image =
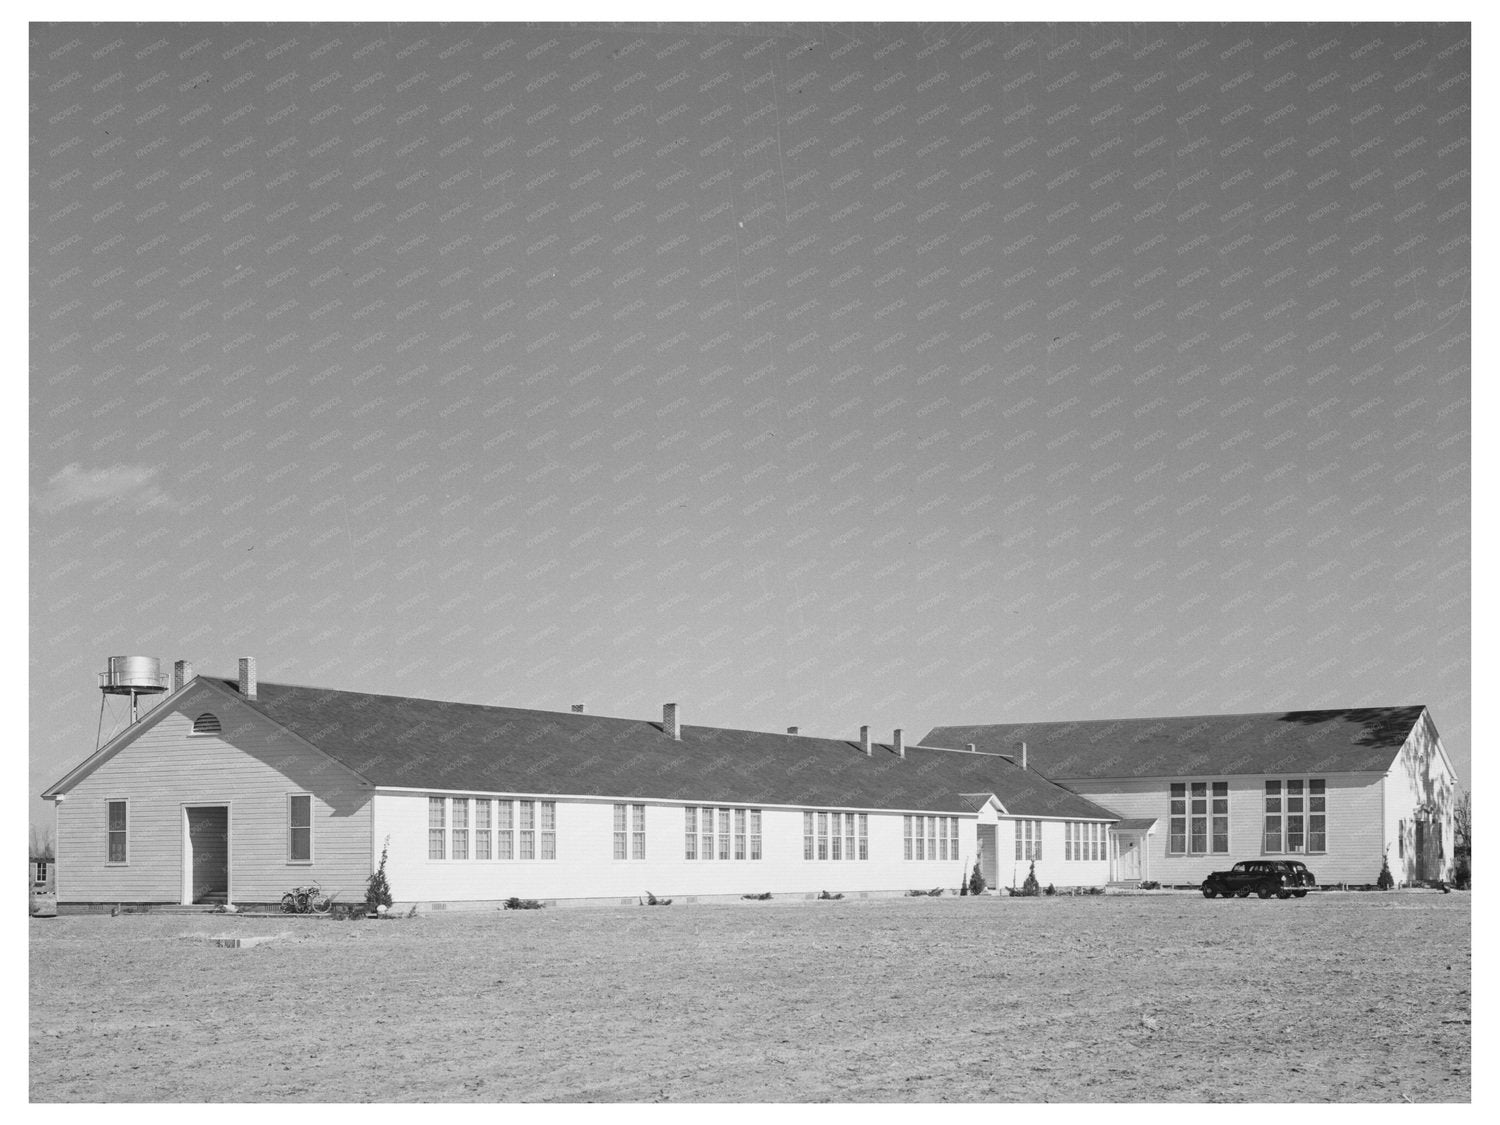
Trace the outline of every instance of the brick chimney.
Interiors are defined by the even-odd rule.
[[[860,746],[862,751],[867,757],[872,755],[873,751],[870,736],[870,729],[868,725],[862,725],[860,728]]]
[[[893,746],[898,756],[903,759],[905,758],[905,748],[902,728],[896,728],[893,733]]]
[[[171,687],[175,692],[196,677],[189,662],[185,660],[179,660],[174,663]]]
[[[793,736],[798,735],[799,731],[799,726],[789,726],[786,730],[786,734]]]
[[[1021,745],[1021,761],[1020,763],[1023,770],[1027,768],[1027,744],[1023,741]]]
[[[255,657],[241,657],[238,662],[239,670],[239,691],[246,699],[253,700],[257,698],[257,683]]]
[[[678,703],[665,703],[663,707],[663,713],[662,724],[664,732],[668,737],[674,740],[681,740]]]
[[[571,713],[583,713],[585,709],[585,705],[580,703],[571,705]]]
[[[977,752],[977,748],[976,744],[972,743],[968,743],[966,748],[968,753],[973,753]]]

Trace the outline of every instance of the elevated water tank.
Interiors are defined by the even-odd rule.
[[[160,693],[167,690],[168,685],[157,658],[146,656],[110,656],[108,660],[108,671],[98,674],[101,693],[133,696]]]

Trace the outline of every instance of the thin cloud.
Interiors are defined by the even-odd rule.
[[[80,504],[127,507],[138,512],[154,509],[173,509],[176,505],[154,481],[158,470],[145,466],[119,464],[101,469],[87,470],[77,463],[70,463],[48,480],[46,488],[35,499],[36,507],[47,512],[55,512]]]

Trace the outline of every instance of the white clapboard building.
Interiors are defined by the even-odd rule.
[[[1270,854],[1305,858],[1323,881],[1373,882],[1385,846],[1398,879],[1441,878],[1451,829],[1452,771],[1424,708],[1011,727],[938,728],[921,744],[871,740],[867,727],[850,740],[694,726],[668,703],[657,721],[411,698],[259,682],[248,657],[235,680],[196,676],[180,661],[160,701],[44,792],[56,807],[56,890],[61,910],[117,904],[276,903],[289,888],[317,882],[342,901],[358,901],[382,854],[397,903],[484,907],[515,897],[557,902],[638,900],[649,892],[688,900],[748,895],[882,894],[960,885],[977,861],[990,887],[1019,885],[1033,866],[1039,883],[1065,889],[1144,880],[1187,883],[1232,860]],[[1250,744],[1284,728],[1271,756],[1236,758]]]

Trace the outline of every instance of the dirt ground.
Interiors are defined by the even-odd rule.
[[[777,1101],[1338,1102],[1468,1101],[1471,1097],[1470,896],[1426,892],[1315,894],[1303,900],[1208,900],[1188,894],[1062,898],[910,898],[435,913],[389,921],[165,915],[77,916],[30,920],[30,1095],[33,1102]],[[276,937],[241,949],[211,945],[205,936]]]

